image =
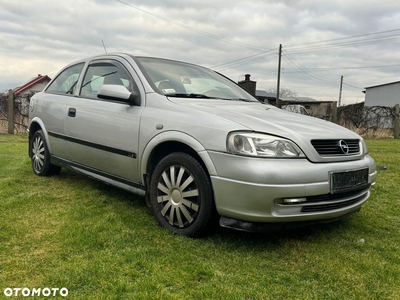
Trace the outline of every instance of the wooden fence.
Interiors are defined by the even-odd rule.
[[[0,96],[0,133],[17,134],[22,133],[26,133],[28,125],[29,102],[31,95],[19,96],[15,96],[12,90],[7,91],[9,92]]]
[[[397,104],[393,107],[378,106],[366,107],[363,102],[355,104],[344,106],[338,108],[338,123],[343,126],[351,129],[362,135],[373,136],[371,137],[382,136],[382,133],[386,133],[387,136],[391,136],[397,139],[400,138],[399,109],[399,104]]]

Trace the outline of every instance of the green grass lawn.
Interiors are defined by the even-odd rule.
[[[379,165],[386,165],[387,169],[379,171],[377,183],[372,189],[372,194],[360,212],[342,221],[291,232],[277,232],[259,235],[221,229],[204,239],[191,239],[174,235],[158,226],[143,198],[64,170],[57,176],[46,178],[33,175],[27,153],[27,137],[0,135],[0,299],[4,297],[4,288],[68,288],[68,299],[357,299],[400,299],[400,140],[389,139],[367,140],[370,152]]]

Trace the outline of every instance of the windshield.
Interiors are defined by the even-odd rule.
[[[217,73],[208,69],[198,66],[181,62],[155,58],[139,57],[134,57],[145,76],[156,92],[165,95],[173,97],[202,98],[213,98],[217,99],[250,101],[258,102],[256,99],[232,81]]]

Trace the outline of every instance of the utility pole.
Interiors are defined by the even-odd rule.
[[[279,51],[278,68],[277,83],[276,100],[276,105],[279,109],[280,105],[279,101],[280,91],[280,78],[281,64],[282,48],[282,44],[280,44],[279,47]]]
[[[341,76],[340,87],[339,98],[338,105],[340,108],[341,104],[341,99],[342,91],[343,79],[343,75]]]

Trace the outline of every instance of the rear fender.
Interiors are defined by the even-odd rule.
[[[30,123],[29,130],[29,157],[31,153],[31,140],[35,132],[33,129],[36,125],[38,125],[42,131],[44,135],[47,147],[50,153],[52,153],[51,148],[49,141],[48,133],[45,126],[44,125],[43,121],[39,118],[38,117],[34,117],[31,121]]]

